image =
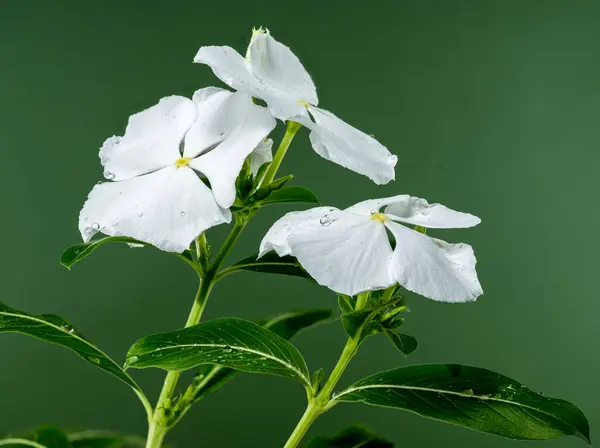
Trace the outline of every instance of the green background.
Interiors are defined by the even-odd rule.
[[[422,343],[418,351],[405,361],[383,337],[370,338],[343,378],[343,384],[383,369],[411,363],[445,362],[462,363],[494,369],[549,395],[570,400],[586,411],[593,429],[600,427],[598,339],[600,307],[596,291],[600,213],[597,203],[600,126],[600,2],[591,0],[432,0],[176,1],[128,1],[0,0],[0,107],[1,301],[26,311],[59,313],[120,361],[131,343],[145,334],[176,329],[184,322],[196,287],[194,273],[174,257],[149,249],[132,250],[118,245],[103,248],[69,272],[57,263],[62,249],[79,241],[76,218],[86,195],[103,173],[96,152],[105,138],[122,132],[128,116],[171,94],[191,95],[196,88],[221,84],[206,67],[191,63],[200,45],[230,45],[244,52],[252,26],[265,25],[300,57],[318,85],[321,105],[380,140],[399,156],[396,182],[383,187],[318,157],[311,149],[306,130],[301,130],[280,172],[296,174],[295,183],[311,187],[325,203],[343,207],[368,198],[408,193],[483,217],[481,226],[469,230],[434,232],[445,240],[470,242],[476,249],[479,275],[486,294],[475,303],[453,306],[411,296],[407,331]],[[0,430],[23,430],[44,422],[67,428],[97,428],[144,434],[144,413],[132,392],[124,385],[65,350],[10,333],[0,338]],[[244,375],[197,406],[168,437],[180,447],[281,447],[304,409],[304,392],[296,383],[282,378]],[[403,447],[509,447],[517,443],[424,419],[405,412],[348,404],[338,406],[315,423],[310,436],[331,434],[351,422],[362,422]],[[336,306],[334,294],[298,279],[242,274],[218,284],[207,310],[207,318],[229,315],[251,319],[292,309]],[[339,322],[304,333],[295,341],[312,367],[331,368],[344,343],[344,335]],[[232,261],[254,252],[267,227],[289,207],[267,209],[254,220],[231,257]],[[164,373],[148,370],[134,373],[155,400]],[[522,442],[520,446],[576,447],[585,445],[574,437],[548,442]],[[214,241],[224,236],[225,226],[210,234]]]

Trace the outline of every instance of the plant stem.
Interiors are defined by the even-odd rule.
[[[201,318],[209,296],[216,281],[215,276],[224,260],[242,232],[251,216],[244,216],[236,215],[235,223],[233,228],[217,254],[213,263],[204,273],[204,278],[200,282],[194,302],[185,325],[185,328],[198,324]],[[161,392],[159,396],[152,420],[150,422],[146,448],[159,448],[172,424],[171,419],[171,410],[172,398],[174,393],[181,373],[177,371],[171,371],[166,375]],[[206,249],[206,243],[197,245],[199,248]],[[198,254],[203,257],[206,254]]]
[[[309,399],[309,403],[303,415],[283,448],[296,448],[310,427],[319,416],[331,408],[334,403],[330,400],[332,392],[345,370],[356,353],[360,344],[362,330],[359,330],[354,338],[349,338],[335,366],[325,384],[316,397]],[[358,295],[355,309],[358,310],[362,308],[367,304],[369,293],[362,293]]]
[[[301,124],[293,121],[288,121],[287,124],[286,132],[281,142],[273,159],[265,173],[259,185],[265,186],[272,182],[279,167],[296,133],[301,126]]]
[[[149,426],[149,430],[146,448],[159,448],[169,428],[169,421],[171,406],[171,400],[176,387],[181,372],[176,371],[170,371],[166,375],[160,395],[155,409],[154,414]],[[200,320],[213,284],[208,278],[201,281],[191,310],[185,325],[186,328],[197,324]]]

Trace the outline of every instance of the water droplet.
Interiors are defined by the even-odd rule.
[[[430,212],[426,209],[425,209],[421,211],[421,215],[427,216],[429,213]]]
[[[129,365],[130,364],[137,362],[139,358],[137,357],[139,356],[133,356],[129,357],[127,361]]]
[[[263,361],[268,359],[265,357],[261,357],[260,360],[264,360]]]
[[[467,390],[463,390],[462,393],[463,395],[467,395],[471,396],[474,395],[474,391],[471,389],[465,389]]]
[[[140,213],[139,212],[138,217],[140,217],[140,218],[144,216],[144,213]]]
[[[99,230],[100,228],[100,227],[99,223],[95,222],[91,224],[91,228],[94,230]]]
[[[338,219],[331,218],[329,215],[323,215],[325,216],[321,217],[319,221],[322,226],[328,226],[330,225]]]
[[[187,212],[183,211],[181,211],[180,214],[182,217],[186,216]]]
[[[111,172],[107,170],[105,171],[104,172],[104,177],[109,180],[113,180],[115,177],[115,175]]]
[[[230,353],[234,350],[231,347],[227,346],[226,345],[223,349],[224,352],[226,353]]]
[[[93,357],[89,357],[88,360],[93,363],[97,365],[100,365],[101,361],[99,358]]]

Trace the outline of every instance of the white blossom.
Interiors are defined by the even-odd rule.
[[[191,242],[207,228],[232,220],[229,208],[235,200],[235,181],[245,160],[275,126],[276,122],[267,109],[254,104],[250,96],[243,92],[236,92],[210,87],[197,91],[191,100],[180,96],[172,96],[161,99],[159,103],[130,117],[125,133],[122,137],[115,136],[106,140],[99,152],[105,178],[110,182],[100,183],[93,188],[80,214],[79,227],[84,241],[88,241],[98,232],[113,236],[128,236],[153,245],[165,251],[180,252],[188,248]],[[200,176],[206,178],[211,188],[202,180]]]
[[[314,83],[299,60],[288,47],[275,40],[268,31],[255,30],[245,58],[232,48],[227,46],[206,46],[199,49],[194,61],[210,66],[217,77],[234,89],[245,92],[266,102],[273,116],[281,120],[292,120],[302,124],[311,130],[310,139],[314,150],[321,156],[353,171],[367,176],[380,185],[394,179],[394,170],[397,160],[385,147],[372,137],[349,125],[328,111],[317,107],[318,99]]]
[[[476,260],[472,247],[466,244],[452,244],[428,236],[401,223],[428,228],[465,228],[480,224],[480,219],[470,214],[458,212],[439,204],[429,204],[426,200],[406,195],[399,195],[394,197],[364,201],[344,210],[328,207],[320,207],[286,214],[275,223],[262,240],[260,247],[260,256],[274,249],[280,256],[293,255],[316,281],[339,293],[354,295],[362,292],[386,288],[398,283],[409,290],[435,300],[450,302],[460,302],[474,300],[483,293],[475,269]],[[393,248],[386,231],[391,233],[396,241]]]

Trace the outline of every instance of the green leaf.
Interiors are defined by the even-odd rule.
[[[88,256],[99,247],[104,244],[111,242],[124,243],[142,246],[150,246],[148,244],[129,237],[119,236],[115,236],[111,237],[106,237],[75,245],[68,248],[62,254],[60,261],[62,265],[69,269],[76,263],[82,260]],[[187,250],[182,253],[176,255],[181,258],[189,264],[195,269],[197,268],[191,251]]]
[[[349,296],[342,294],[338,294],[338,305],[342,313],[349,313],[353,311],[354,311],[354,306],[351,300],[354,299],[350,296]]]
[[[312,440],[307,448],[393,448],[394,444],[391,442],[377,436],[364,427],[355,425],[345,429],[333,437],[318,437]]]
[[[291,339],[299,332],[331,319],[333,314],[331,309],[316,310],[293,312],[288,312],[272,318],[260,324],[264,327],[287,340]]]
[[[418,347],[418,341],[414,337],[404,334],[398,333],[392,330],[384,329],[384,333],[396,347],[399,351],[408,356],[410,354],[414,352]]]
[[[273,251],[269,252],[259,259],[257,255],[250,256],[230,266],[219,273],[217,277],[221,278],[231,273],[242,270],[264,273],[294,276],[308,279],[314,281],[299,263],[295,257],[289,256],[280,257]]]
[[[341,315],[341,320],[344,328],[348,334],[351,338],[355,338],[359,331],[366,325],[368,325],[369,321],[373,316],[374,309],[364,309],[362,310],[349,312]]]
[[[310,387],[308,368],[300,352],[285,339],[254,323],[236,318],[221,318],[169,333],[151,335],[138,340],[130,349],[124,366],[137,368],[156,367],[172,371],[180,371],[204,364],[219,364],[236,370],[254,373],[264,373],[294,378]]]
[[[78,244],[67,248],[63,253],[60,260],[61,264],[69,269],[76,263],[82,260],[88,256],[100,246],[108,242],[116,242],[134,244],[140,244],[144,245],[146,244],[132,238],[120,236],[116,236],[112,237],[106,237],[90,241],[90,242]]]
[[[573,434],[589,443],[589,424],[581,410],[567,401],[545,397],[532,391],[525,386],[505,376],[484,369],[457,365],[431,364],[410,366],[379,373],[358,381],[335,397],[334,402],[362,402],[373,405],[407,410],[423,416],[480,431],[515,439],[545,440]]]
[[[271,331],[287,340],[291,339],[299,332],[331,319],[333,312],[330,310],[310,310],[312,311],[289,312],[272,318],[263,322],[261,325]],[[190,390],[186,394],[190,394],[188,398],[191,403],[199,400],[209,393],[221,387],[233,378],[237,372],[233,369],[228,368],[220,365],[211,365],[205,367],[195,378]]]
[[[314,192],[306,188],[297,186],[286,186],[274,191],[265,199],[259,202],[263,205],[266,205],[280,203],[303,203],[318,204],[320,203]]]
[[[86,361],[116,377],[133,388],[144,404],[149,406],[141,389],[129,375],[122,369],[120,365],[86,339],[78,332],[73,327],[70,323],[58,316],[49,314],[37,315],[32,315],[17,310],[0,303],[0,332],[15,332],[25,334],[41,340],[62,346],[71,350]]]

